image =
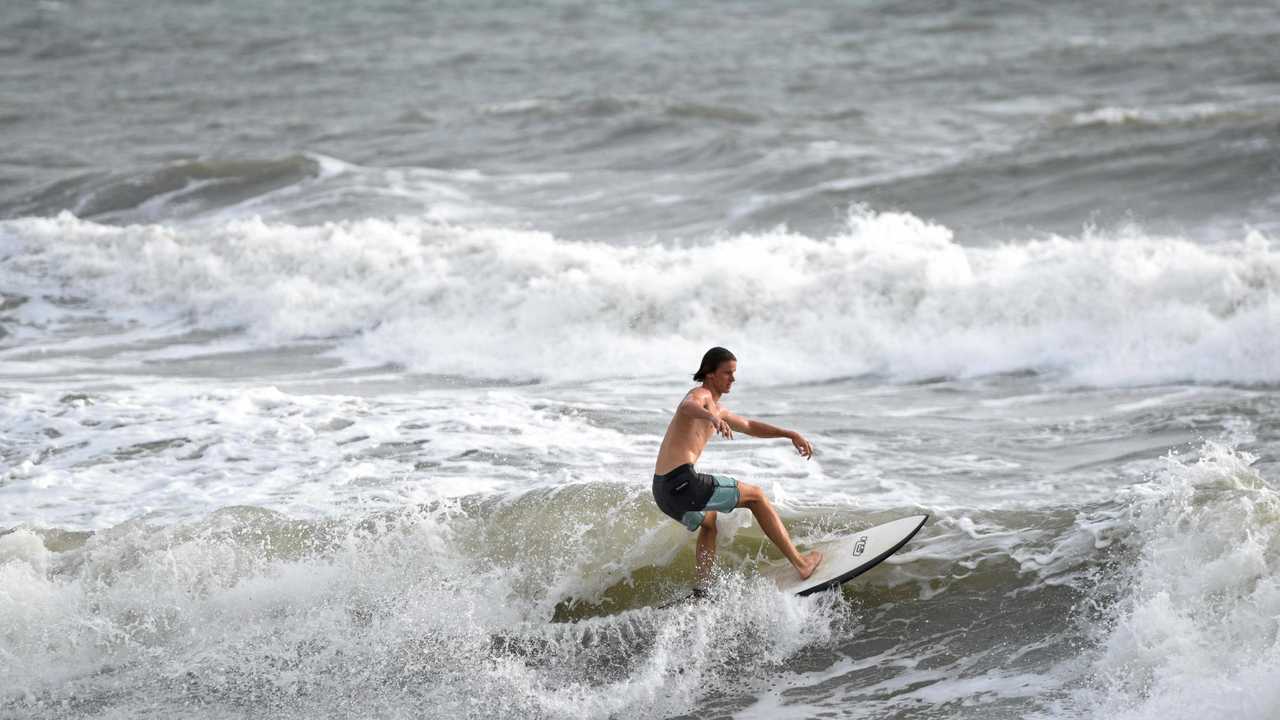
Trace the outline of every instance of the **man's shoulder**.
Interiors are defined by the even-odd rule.
[[[700,401],[702,400],[711,398],[711,392],[705,387],[701,386],[697,386],[686,392],[686,398],[693,398]]]

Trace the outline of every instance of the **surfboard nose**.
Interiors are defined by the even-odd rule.
[[[838,586],[873,568],[903,547],[926,523],[930,516],[922,514],[897,519],[812,547],[823,554],[822,565],[807,579],[801,579],[791,565],[787,564],[767,569],[762,573],[774,579],[780,590],[793,592],[801,596]]]

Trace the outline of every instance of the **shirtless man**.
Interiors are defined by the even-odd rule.
[[[694,561],[700,588],[704,587],[712,569],[716,547],[716,511],[728,512],[741,507],[749,508],[765,534],[782,552],[803,578],[808,578],[822,561],[821,553],[811,552],[803,556],[798,553],[777,513],[760,488],[728,477],[697,473],[693,467],[714,432],[731,440],[735,431],[762,438],[787,437],[806,460],[812,456],[812,446],[799,433],[735,415],[718,403],[722,395],[728,393],[735,379],[736,357],[723,347],[713,347],[704,356],[694,380],[703,383],[688,392],[678,407],[663,438],[655,468],[653,495],[660,509],[691,531],[699,530]]]

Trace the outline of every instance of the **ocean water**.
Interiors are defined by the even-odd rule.
[[[1280,11],[1273,2],[655,3],[174,2],[47,0],[0,5],[0,718],[774,718],[1271,720],[1280,715]],[[692,536],[656,511],[648,487],[661,434],[704,350],[715,344],[738,354],[738,382],[724,402],[737,413],[802,431],[817,451],[806,463],[783,441],[713,439],[699,468],[764,486],[802,547],[909,513],[932,519],[902,552],[835,594],[784,597],[759,572],[782,561],[745,510],[722,516],[715,591],[705,603],[657,608],[693,582]]]

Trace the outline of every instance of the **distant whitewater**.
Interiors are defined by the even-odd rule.
[[[679,372],[710,336],[741,351],[761,375],[779,383],[874,374],[901,380],[1030,371],[1095,385],[1188,381],[1255,384],[1279,382],[1280,253],[1260,231],[1218,246],[1144,234],[1139,228],[984,247],[958,246],[947,228],[905,214],[858,211],[841,234],[816,239],[785,231],[638,246],[562,241],[542,232],[436,223],[419,219],[369,220],[299,226],[248,219],[213,224],[109,226],[62,216],[0,222],[1,277],[10,328],[4,362],[32,362],[36,348],[111,346],[148,358],[156,341],[182,332],[225,331],[228,346],[263,348],[320,342],[332,356],[357,366],[395,365],[412,371],[521,381],[640,376]],[[91,336],[57,340],[57,330],[100,318]]]

